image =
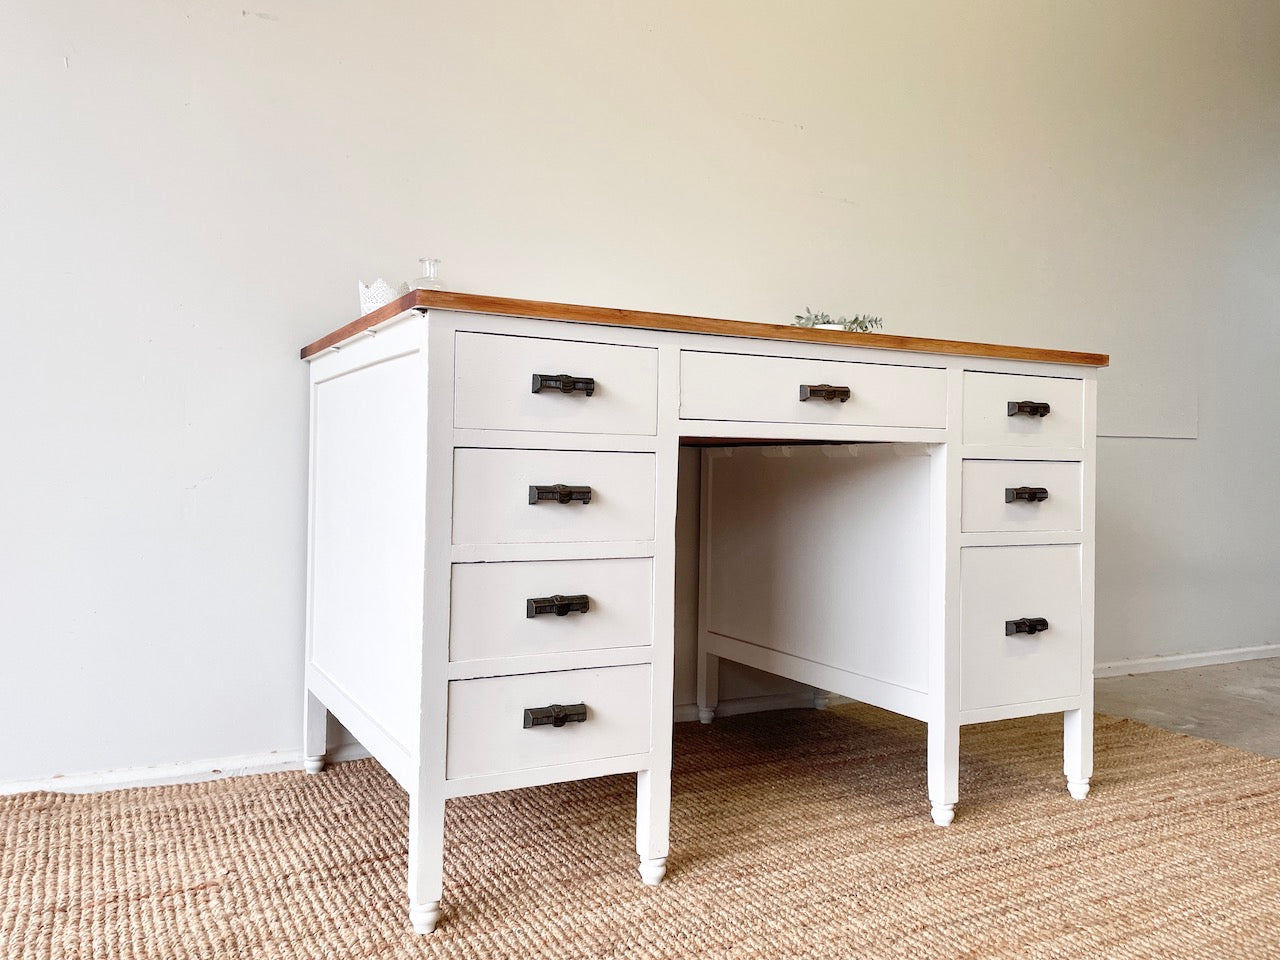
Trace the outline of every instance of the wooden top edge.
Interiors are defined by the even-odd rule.
[[[468,312],[748,338],[822,343],[904,351],[1102,367],[1110,363],[1108,355],[1049,349],[912,337],[878,333],[860,333],[678,315],[507,298],[437,290],[415,290],[347,324],[301,349],[301,358],[305,360],[409,309],[434,308]]]

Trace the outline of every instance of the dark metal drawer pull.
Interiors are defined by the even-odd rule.
[[[539,726],[549,725],[559,728],[570,722],[584,723],[587,718],[587,706],[583,703],[568,705],[553,704],[543,708],[525,708],[523,712],[523,728],[527,729]]]
[[[551,501],[566,504],[576,501],[585,504],[591,502],[592,490],[591,486],[572,486],[561,484],[552,485],[530,485],[528,489],[528,503],[532,505],[542,501]]]
[[[799,400],[803,402],[812,399],[821,399],[826,401],[839,400],[842,404],[851,398],[851,389],[846,386],[834,386],[827,384],[806,385],[802,384],[799,388]]]
[[[1005,625],[1006,637],[1021,633],[1031,635],[1048,630],[1049,624],[1045,618],[1022,618],[1022,619],[1006,621]]]
[[[563,617],[572,612],[587,613],[590,609],[590,600],[588,595],[554,595],[549,597],[537,598],[527,598],[526,603],[526,617],[531,618],[546,614],[553,614],[558,617]]]
[[[577,377],[567,374],[552,375],[544,374],[532,374],[532,393],[536,394],[546,390],[552,390],[567,394],[582,392],[589,397],[593,395],[595,388],[595,379],[588,377]]]
[[[1014,488],[1005,488],[1005,502],[1010,503],[1018,501],[1040,502],[1048,499],[1048,488],[1022,486]]]
[[[1050,404],[1046,402],[1024,401],[1007,401],[1007,416],[1011,417],[1021,414],[1043,418],[1050,413]]]

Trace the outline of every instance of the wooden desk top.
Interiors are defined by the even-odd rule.
[[[416,290],[338,329],[301,349],[302,360],[309,358],[409,309],[426,308],[672,331],[773,340],[827,343],[870,348],[1102,367],[1109,363],[1108,355],[1048,349],[910,337],[879,333],[860,333],[609,308],[565,304],[434,290]]]

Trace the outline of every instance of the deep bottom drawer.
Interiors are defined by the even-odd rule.
[[[457,779],[644,753],[650,748],[651,666],[636,665],[455,681],[449,684],[446,778]],[[547,725],[524,728],[524,710],[585,703],[587,719],[558,727]]]
[[[1081,608],[1080,545],[1056,545],[968,547],[961,550],[961,710],[969,710],[1077,696],[1081,688]],[[1044,619],[1048,629],[1006,634],[1007,621]]]

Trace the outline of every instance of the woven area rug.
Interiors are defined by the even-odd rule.
[[[952,827],[933,827],[925,797],[923,725],[860,705],[823,711],[788,711],[676,726],[672,856],[666,881],[655,889],[640,884],[632,848],[634,777],[614,777],[449,802],[444,917],[436,934],[415,938],[407,925],[405,893],[406,796],[372,760],[342,764],[316,777],[287,773],[84,796],[28,794],[0,799],[0,958],[528,958],[667,957],[1054,958],[1280,958],[1280,762],[1123,720],[1098,718],[1095,790],[1083,803],[1069,799],[1060,770],[1060,720],[1048,717],[964,728],[960,802]]]

